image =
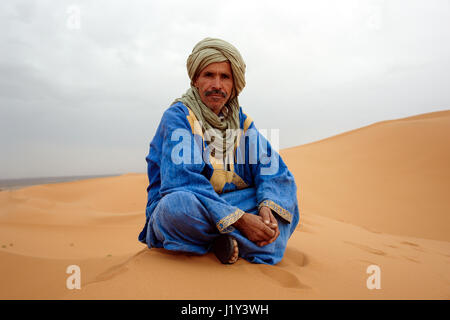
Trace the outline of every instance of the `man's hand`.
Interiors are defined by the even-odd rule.
[[[252,214],[245,213],[240,219],[233,224],[241,233],[251,241],[259,245],[260,242],[269,240],[275,235],[275,231],[273,230],[265,224],[260,216]]]
[[[280,233],[278,226],[277,220],[276,219],[272,213],[271,209],[267,207],[263,206],[262,206],[259,211],[259,215],[262,219],[265,224],[273,230],[275,231],[274,236],[272,237],[268,240],[257,243],[259,246],[263,246],[271,243],[276,240]]]
[[[278,237],[279,233],[278,227],[275,219],[270,211],[266,206],[261,208],[266,208],[269,212],[263,209],[263,214],[261,217],[261,209],[259,215],[250,214],[246,213],[237,221],[233,225],[251,241],[259,246],[263,246],[273,242]],[[268,219],[269,223],[267,225],[264,221],[264,219]]]

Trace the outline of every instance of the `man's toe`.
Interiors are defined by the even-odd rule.
[[[234,239],[233,238],[234,251],[233,255],[230,260],[230,263],[233,263],[237,261],[238,260],[238,256],[239,252],[238,245],[237,241]]]

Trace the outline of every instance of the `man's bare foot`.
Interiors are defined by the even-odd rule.
[[[230,235],[222,234],[215,239],[212,245],[212,250],[221,263],[226,264],[233,264],[238,260],[239,256],[239,252],[238,243],[236,239]]]
[[[233,238],[234,252],[232,256],[228,262],[229,264],[233,264],[234,263],[238,260],[239,256],[239,250],[237,241],[234,239]]]

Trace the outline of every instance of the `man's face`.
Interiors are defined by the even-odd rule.
[[[194,82],[194,86],[198,89],[202,102],[215,113],[218,114],[222,108],[228,101],[233,89],[233,77],[230,62],[226,61],[224,62],[212,63],[206,66],[200,73]]]

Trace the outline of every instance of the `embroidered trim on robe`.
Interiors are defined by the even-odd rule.
[[[292,220],[292,214],[287,210],[282,207],[273,201],[271,200],[264,200],[259,204],[258,209],[259,209],[263,206],[265,206],[269,208],[274,211],[284,219],[290,223]]]
[[[221,219],[216,225],[216,226],[220,233],[228,233],[234,230],[234,227],[230,226],[234,223],[239,219],[246,213],[238,208],[236,211],[229,215]]]

